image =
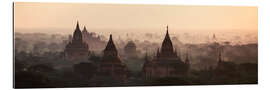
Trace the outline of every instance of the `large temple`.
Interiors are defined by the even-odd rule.
[[[186,75],[189,68],[189,61],[187,58],[186,62],[183,62],[179,56],[178,57],[177,52],[173,46],[172,42],[170,38],[168,30],[168,25],[167,28],[167,32],[165,38],[162,43],[161,50],[158,49],[155,57],[151,61],[147,59],[143,66],[143,75],[145,79],[163,78],[170,77],[181,77]]]
[[[89,52],[88,48],[88,44],[83,41],[82,37],[82,33],[79,26],[79,23],[77,22],[76,28],[73,34],[72,39],[66,46],[64,51],[65,55],[65,59],[69,60],[78,61],[83,61],[88,59]]]
[[[110,37],[106,47],[103,51],[103,54],[102,59],[99,64],[98,67],[98,76],[110,77],[111,78],[116,80],[123,81],[127,78],[127,68],[125,64],[121,61],[117,50],[112,38],[112,35],[110,35]]]

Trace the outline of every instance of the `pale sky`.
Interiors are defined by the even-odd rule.
[[[258,28],[258,11],[257,7],[247,6],[249,7],[225,6],[201,6],[165,5],[141,5],[119,4],[97,4],[63,3],[31,3],[15,2],[14,5],[14,24],[15,32],[54,32],[73,33],[77,19],[80,23],[82,29],[84,24],[88,29],[88,31],[96,31],[100,32],[105,31],[128,31],[135,30],[140,32],[147,31],[163,31],[168,23],[170,29],[173,30],[170,32],[176,32],[184,30],[193,31],[201,31],[205,32],[212,31],[253,31],[257,32]]]

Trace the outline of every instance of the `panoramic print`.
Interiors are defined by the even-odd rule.
[[[55,88],[78,87],[112,87],[135,86],[157,86],[202,85],[220,85],[243,84],[258,84],[258,8],[254,6],[205,6],[183,5],[120,4],[102,4],[80,3],[52,3],[14,2],[14,47],[13,51],[14,55],[13,62],[14,69],[13,73],[14,77],[14,88]]]

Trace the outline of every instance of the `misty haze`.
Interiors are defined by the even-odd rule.
[[[49,3],[30,3],[16,2],[14,5],[14,46],[15,88],[39,88],[72,87],[95,87],[118,86],[147,86],[170,85],[213,85],[236,84],[258,84],[258,44],[257,7],[207,6],[181,6],[159,5],[141,5],[109,4]]]

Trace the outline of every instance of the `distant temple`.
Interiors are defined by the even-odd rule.
[[[112,35],[110,35],[110,37],[106,47],[103,51],[103,53],[102,60],[101,60],[99,65],[98,68],[98,76],[111,77],[109,78],[115,79],[120,81],[124,81],[127,77],[127,68],[125,64],[121,61],[117,50],[112,38]]]
[[[168,30],[168,25],[167,28],[167,32],[164,40],[163,41],[161,48],[161,50],[158,49],[156,55],[153,60],[146,60],[143,67],[143,75],[145,79],[161,78],[172,77],[179,77],[184,76],[186,75],[189,68],[189,59],[187,58],[186,62],[183,62],[179,56],[178,56],[176,51],[173,46],[172,42],[170,38]]]
[[[224,61],[222,58],[222,51],[223,51],[222,47],[219,47],[218,50],[218,56],[216,69],[221,70],[228,69],[229,68],[233,68],[234,64],[233,66],[233,63],[228,61]]]
[[[65,55],[65,59],[69,60],[73,60],[80,61],[87,60],[88,58],[89,51],[88,48],[88,44],[83,41],[82,37],[82,33],[79,27],[79,23],[77,21],[77,25],[75,30],[73,34],[72,40],[70,41],[69,42],[66,46],[64,51]]]
[[[185,63],[187,66],[188,71],[190,68],[190,64],[189,53],[187,51],[186,56]]]
[[[92,51],[100,51],[105,47],[103,47],[106,43],[106,42],[102,40],[100,36],[93,32],[88,32],[85,26],[84,27],[82,31],[82,37],[83,41],[89,45],[89,49]]]
[[[221,49],[219,49],[218,52],[218,58],[217,62],[218,60],[217,64],[217,68],[222,68],[223,64],[222,66],[223,62],[221,54]]]
[[[132,41],[128,41],[128,42],[124,48],[125,55],[128,55],[126,56],[132,58],[137,57],[137,52],[135,43]]]

